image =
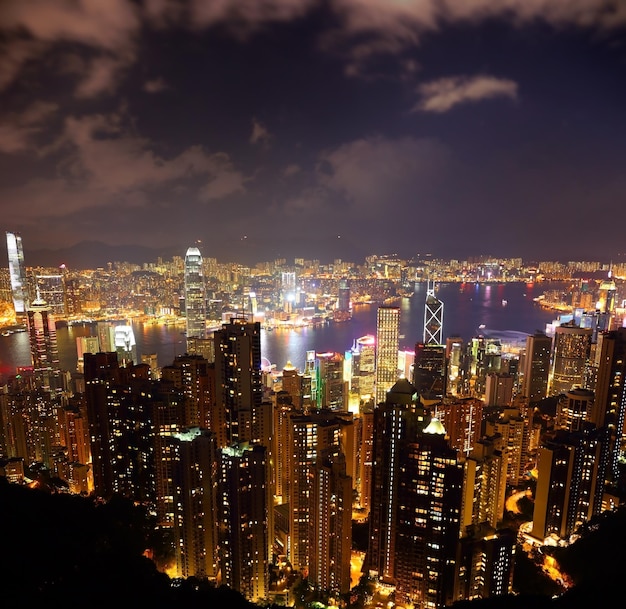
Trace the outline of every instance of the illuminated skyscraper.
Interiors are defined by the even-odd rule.
[[[345,569],[349,563],[349,544],[346,539],[351,536],[351,511],[352,479],[347,473],[348,466],[344,446],[350,443],[344,440],[350,434],[345,431],[354,427],[351,416],[326,410],[306,415],[294,412],[289,415],[288,447],[287,454],[290,460],[287,465],[291,477],[289,485],[289,511],[290,549],[289,558],[292,565],[304,575],[312,577],[317,585],[330,585],[335,591],[346,591],[349,587],[349,572]]]
[[[342,279],[339,281],[338,292],[338,297],[333,317],[335,321],[345,321],[351,318],[350,293],[350,288],[346,279]]]
[[[230,324],[223,324],[221,329],[215,332],[216,420],[212,422],[212,429],[217,433],[218,447],[222,448],[227,446],[253,441],[253,419],[257,416],[262,402],[261,353],[260,322],[248,322],[246,318],[231,318]]]
[[[156,490],[154,454],[155,438],[155,403],[152,397],[154,382],[149,380],[149,366],[144,364],[121,366],[115,353],[84,354],[85,393],[87,406],[95,490],[98,495],[107,498],[116,493],[140,501],[156,501]]]
[[[608,427],[610,439],[610,469],[611,475],[615,481],[619,473],[619,466],[624,445],[624,424],[626,417],[626,326],[618,329],[600,334],[596,351],[598,374],[595,390],[595,398],[590,419],[597,427]]]
[[[343,411],[348,409],[348,389],[347,384],[344,380],[344,357],[339,353],[333,352],[316,354],[316,361],[318,380],[317,386],[318,408]]]
[[[376,340],[374,336],[366,335],[355,340],[355,343],[352,349],[353,355],[353,362],[352,389],[358,392],[361,397],[367,399],[374,395],[376,362]]]
[[[218,514],[217,493],[219,460],[216,452],[214,435],[210,432],[196,428],[187,428],[173,434],[164,440],[171,463],[173,524],[174,549],[178,577],[205,577],[212,581],[216,581],[218,573]]]
[[[502,519],[504,514],[507,478],[507,466],[506,449],[503,451],[498,448],[497,438],[485,436],[475,443],[469,456],[464,461],[464,481],[461,529],[465,530],[468,526],[486,523],[495,528]]]
[[[215,370],[213,365],[200,355],[186,355],[175,357],[173,364],[162,368],[162,379],[173,383],[175,387],[182,390],[187,398],[185,412],[185,425],[191,427],[199,426],[204,429],[213,429],[213,420],[215,416]]]
[[[191,247],[186,251],[184,266],[185,294],[186,336],[189,338],[204,338],[206,334],[206,314],[205,287],[202,264],[202,257],[198,247]],[[187,352],[192,352],[190,343]]]
[[[85,337],[76,337],[77,355],[77,371],[82,374],[84,371],[84,353],[97,353],[101,351],[98,338],[97,336],[87,336]]]
[[[514,558],[516,547],[516,535],[512,529],[502,529],[498,530],[484,522],[467,528],[463,537],[460,541],[459,562],[457,573],[455,600],[469,600],[486,598],[495,596],[500,597],[512,594]]]
[[[26,316],[26,312],[29,299],[21,235],[9,231],[6,234],[7,243],[8,263],[14,307],[18,321]]]
[[[456,451],[449,446],[443,426],[437,419],[431,419],[418,404],[415,389],[407,380],[401,379],[388,391],[386,403],[377,405],[375,412],[372,497],[370,517],[370,541],[367,559],[369,570],[375,572],[382,581],[396,586],[396,603],[411,603],[417,607],[436,609],[451,604],[453,599],[457,546],[459,537],[463,479],[463,467],[457,460]]]
[[[44,300],[38,296],[27,308],[28,327],[32,362],[35,374],[46,388],[54,384],[51,378],[59,374],[59,356],[56,331],[56,324],[50,308]]]
[[[474,397],[448,397],[435,405],[435,415],[442,423],[447,432],[450,445],[460,454],[467,456],[481,436],[481,425],[483,418],[483,401]]]
[[[548,384],[550,368],[550,362],[552,339],[542,332],[538,332],[527,338],[523,370],[523,388],[522,392],[524,396],[528,397],[530,403],[538,402],[547,396]]]
[[[114,327],[114,348],[121,365],[137,364],[138,362],[137,348],[134,333],[131,325],[120,325]]]
[[[556,326],[553,345],[553,370],[550,391],[552,395],[564,394],[577,386],[582,386],[585,371],[588,364],[591,350],[592,328],[581,328],[573,322]]]
[[[541,540],[552,534],[564,539],[572,534],[580,524],[601,513],[605,479],[608,465],[606,446],[608,432],[606,428],[598,429],[592,424],[587,423],[580,431],[574,432],[559,429],[554,437],[538,450],[538,473],[531,536]]]
[[[387,391],[393,386],[398,377],[399,328],[400,324],[400,307],[380,306],[377,311],[376,344],[376,395],[375,404],[384,402]]]
[[[320,455],[314,471],[313,486],[313,497],[316,507],[312,527],[314,531],[314,554],[310,569],[309,579],[317,588],[337,594],[347,594],[350,589],[350,568],[352,527],[351,523],[352,505],[352,479],[346,472],[346,457],[336,446]]]
[[[413,384],[416,388],[423,402],[433,402],[440,401],[446,393],[446,369],[445,346],[440,344],[425,344],[420,342],[415,345],[415,355],[413,373]]]
[[[267,448],[258,446],[234,445],[218,451],[220,466],[218,492],[219,523],[218,528],[221,583],[243,594],[246,599],[252,602],[256,602],[266,597],[268,589],[268,529],[268,477]]]
[[[434,281],[432,285],[428,282],[425,306],[424,320],[423,343],[430,344],[441,345],[443,342],[443,320],[444,304],[435,295],[435,290]]]

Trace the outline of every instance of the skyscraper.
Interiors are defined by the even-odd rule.
[[[164,438],[168,449],[167,453],[171,463],[172,497],[174,549],[178,577],[205,577],[215,582],[218,574],[218,514],[217,493],[219,460],[215,446],[215,437],[211,432],[197,428],[188,428]]]
[[[523,395],[529,398],[529,403],[537,402],[547,396],[552,339],[542,332],[537,332],[533,335],[528,337],[526,343],[526,350],[524,359],[523,376]]]
[[[28,291],[21,235],[8,231],[6,234],[7,243],[8,263],[13,301],[16,316],[19,321],[25,317],[28,303]]]
[[[440,401],[446,393],[446,369],[445,346],[440,344],[431,343],[427,344],[420,342],[415,345],[415,355],[413,373],[413,383],[423,401]]]
[[[218,447],[222,448],[228,446],[252,441],[253,418],[258,414],[262,398],[260,322],[248,322],[246,318],[231,318],[230,324],[223,324],[220,330],[215,331],[216,419],[210,423],[217,435]]]
[[[344,357],[339,353],[316,353],[316,361],[318,380],[317,386],[318,408],[323,408],[342,411],[347,410],[348,404],[348,389],[347,384],[344,380]]]
[[[531,536],[541,540],[552,534],[564,539],[572,534],[580,524],[586,522],[601,512],[605,478],[608,464],[606,446],[608,429],[598,429],[592,424],[587,423],[580,431],[574,432],[559,429],[553,438],[538,450],[538,474]]]
[[[433,282],[431,287],[430,280],[427,285],[427,295],[425,305],[424,321],[423,340],[424,344],[430,344],[441,345],[443,342],[443,320],[444,304],[435,295],[435,286]]]
[[[347,474],[346,455],[344,451],[344,429],[353,425],[352,419],[347,414],[321,410],[307,415],[293,411],[289,416],[287,467],[291,478],[289,482],[289,512],[290,550],[289,557],[291,564],[305,576],[310,575],[318,585],[328,584],[338,591],[345,591],[349,584],[349,573],[344,569],[349,562],[349,551],[345,536],[350,536],[351,515],[352,478]]]
[[[266,597],[268,589],[268,532],[269,528],[268,513],[269,507],[267,481],[268,477],[267,448],[260,446],[233,445],[218,451],[220,467],[218,489],[219,524],[218,529],[221,582],[229,587],[242,593],[248,601],[255,602]]]
[[[585,370],[591,353],[592,328],[582,328],[572,322],[556,326],[553,345],[553,370],[550,391],[552,395],[564,394],[576,386],[582,386]]]
[[[50,308],[46,302],[38,296],[27,308],[27,316],[31,355],[34,371],[37,378],[42,382],[44,387],[49,387],[54,384],[51,378],[59,373],[59,356],[56,332],[56,324]],[[59,390],[59,387],[52,387]]]
[[[189,247],[185,255],[184,270],[185,305],[186,325],[186,334],[187,338],[204,338],[206,333],[206,314],[205,287],[202,264],[202,257],[198,247]],[[192,353],[192,343],[188,343],[187,351]]]
[[[377,309],[376,343],[376,396],[375,403],[378,404],[385,401],[386,392],[396,383],[398,375],[398,364],[400,307],[382,306]]]
[[[456,451],[449,446],[442,423],[427,415],[417,402],[415,387],[405,379],[401,379],[388,391],[386,402],[375,408],[373,477],[370,519],[370,536],[367,562],[369,570],[376,573],[382,581],[396,586],[396,602],[410,602],[416,606],[433,609],[451,604],[453,598],[457,545],[459,537],[463,479],[463,467],[457,460]]]
[[[610,469],[611,475],[615,481],[619,473],[620,456],[623,448],[624,424],[626,416],[626,326],[617,330],[606,332],[599,335],[599,340],[596,350],[598,373],[595,391],[595,398],[590,419],[597,427],[608,427],[610,439]]]

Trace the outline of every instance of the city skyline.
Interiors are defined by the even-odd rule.
[[[370,0],[219,2],[98,1],[42,3],[35,0],[9,1],[0,10],[4,52],[0,65],[0,184],[4,229],[21,233],[29,251],[58,250],[85,241],[98,241],[121,248],[143,246],[170,256],[201,240],[203,255],[247,263],[278,258],[361,259],[372,252],[410,257],[420,252],[459,258],[487,254],[502,257],[621,260],[620,226],[625,219],[623,166],[626,155],[622,109],[626,101],[623,36],[626,10],[618,0],[489,3],[478,1],[379,2]],[[51,253],[50,266],[62,263]]]

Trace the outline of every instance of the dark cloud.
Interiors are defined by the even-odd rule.
[[[6,0],[0,4],[0,178],[4,228],[23,232],[26,247],[78,242],[91,232],[112,243],[177,246],[202,238],[213,255],[250,258],[327,250],[329,256],[404,248],[413,252],[416,238],[427,247],[467,250],[530,248],[529,227],[549,228],[551,219],[571,231],[590,208],[614,221],[591,223],[599,249],[611,250],[624,220],[623,179],[626,133],[623,117],[626,90],[621,41],[626,20],[626,4],[618,0],[413,0],[398,3],[373,0],[57,0]],[[563,236],[555,230],[551,238],[540,240],[545,251],[563,252]]]

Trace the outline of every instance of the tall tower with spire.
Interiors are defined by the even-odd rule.
[[[427,284],[427,295],[425,305],[423,340],[423,344],[428,344],[443,345],[443,318],[444,304],[435,295],[435,283],[429,280]]]
[[[190,343],[195,342],[188,339],[201,338],[205,338],[206,330],[206,315],[205,286],[203,272],[203,262],[200,250],[196,247],[189,247],[186,252],[184,264],[184,286],[185,304],[187,347],[188,352],[193,352]]]

